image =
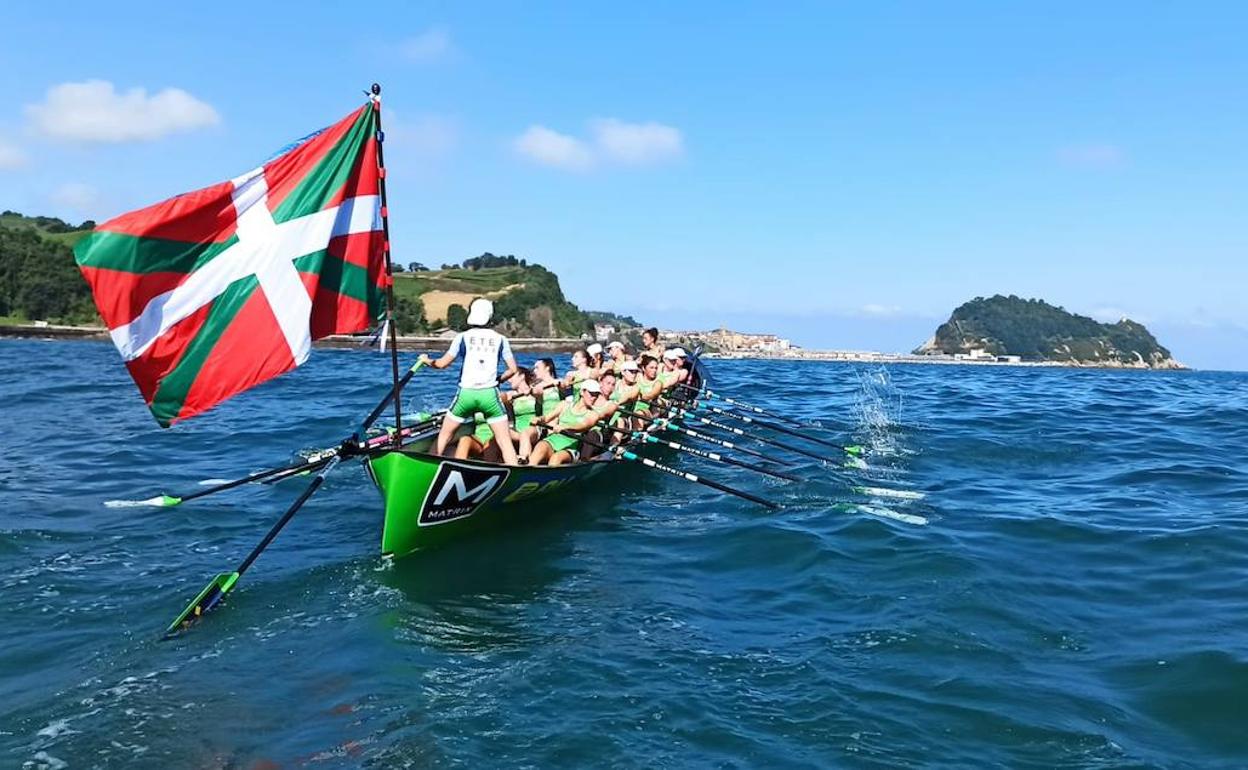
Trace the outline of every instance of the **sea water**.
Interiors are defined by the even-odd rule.
[[[711,362],[716,390],[821,426],[820,438],[866,445],[865,468],[846,468],[836,450],[773,432],[766,435],[827,453],[827,463],[775,450],[806,481],[793,484],[685,456],[667,462],[781,503],[777,512],[638,467],[620,468],[512,528],[391,564],[379,557],[380,500],[358,464],[339,467],[212,616],[175,641],[158,641],[162,630],[214,573],[232,569],[301,490],[308,478],[244,488],[171,508],[104,506],[105,501],[185,493],[336,444],[381,397],[389,372],[387,359],[371,351],[317,351],[306,366],[167,431],[156,427],[111,345],[84,342],[3,341],[0,358],[0,767],[207,768],[473,766],[753,767],[908,766],[1240,767],[1248,763],[1248,375],[1211,372],[1149,372],[957,366],[874,367],[812,362]],[[454,374],[422,371],[414,378],[404,407],[411,411],[444,406],[454,389]]]

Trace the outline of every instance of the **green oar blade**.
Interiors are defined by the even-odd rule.
[[[240,572],[221,573],[212,579],[209,583],[168,627],[164,635],[166,639],[170,638],[199,620],[202,616],[216,607],[224,596],[234,585],[240,577]]]

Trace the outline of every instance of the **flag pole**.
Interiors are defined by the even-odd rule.
[[[396,447],[400,446],[402,441],[402,405],[400,393],[402,387],[400,383],[395,315],[394,284],[390,243],[386,186],[386,174],[383,149],[384,133],[382,129],[380,96],[381,86],[374,82],[369,91],[375,118],[379,180],[380,211],[383,231],[386,278],[386,324],[388,331],[391,353],[393,400],[395,412],[394,441]]]

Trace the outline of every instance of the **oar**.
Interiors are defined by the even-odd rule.
[[[340,456],[335,456],[324,465],[309,485],[233,572],[221,573],[214,577],[178,617],[167,628],[163,638],[168,639],[198,621],[202,616],[216,607],[242,576],[274,539],[303,505],[322,485],[327,474],[334,469],[341,460]]]
[[[736,427],[716,422],[681,409],[681,416],[689,418],[700,424],[726,431],[733,434],[805,456],[809,458],[835,465],[836,461],[832,459],[805,449],[752,433],[747,433]]]
[[[798,427],[818,429],[827,429],[822,426],[809,423],[804,423],[800,421],[726,396],[718,392],[707,389],[699,390],[681,382],[680,387],[699,392],[709,398],[715,398],[741,409],[776,419]]]
[[[131,507],[140,506],[173,507],[190,500],[207,496],[258,481],[275,480],[312,471],[328,462],[342,452],[342,445],[319,451],[310,456],[290,464],[256,472],[240,478],[182,495],[162,494],[145,500],[122,500],[109,501],[104,504],[109,507]],[[390,435],[382,435],[358,444],[358,449],[369,449],[391,441]],[[436,421],[431,417],[429,421],[404,428],[404,435],[411,435],[431,426]]]
[[[647,467],[739,497],[774,510],[780,507],[777,503],[768,500],[704,477],[667,466],[623,448],[612,448],[587,437],[584,433],[575,431],[564,431],[565,435],[573,436],[583,441],[606,451],[612,452],[617,456],[630,461],[639,463]]]
[[[760,420],[716,407],[705,402],[695,401],[693,403],[693,409],[705,409],[713,413],[734,419],[743,422],[790,435],[831,448],[840,450],[855,456],[863,454],[866,450],[860,445],[841,445],[768,421]]]
[[[396,386],[392,387],[378,405],[373,409],[362,423],[358,433],[362,434],[367,431],[392,401],[396,392],[402,390],[414,375],[423,365],[423,361],[419,360],[405,373]]]
[[[609,430],[630,436],[637,440],[667,447],[699,457],[753,471],[773,477],[790,481],[801,481],[798,476],[751,463],[724,456],[718,453],[703,450],[674,441],[660,438],[652,434],[639,431],[630,431],[611,426],[606,426]]]
[[[718,446],[779,464],[786,465],[783,461],[769,456],[764,453],[734,443],[684,426],[668,418],[650,418],[634,413],[636,412],[624,412],[649,424],[658,424],[660,428],[673,430],[696,439]]]

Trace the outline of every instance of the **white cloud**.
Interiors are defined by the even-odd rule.
[[[1082,145],[1070,145],[1058,149],[1056,153],[1058,160],[1067,165],[1071,166],[1089,168],[1110,168],[1122,165],[1126,161],[1127,155],[1123,148],[1110,144],[1086,144]]]
[[[101,198],[97,190],[93,187],[84,183],[76,182],[69,182],[59,186],[49,194],[49,200],[58,207],[71,210],[77,213],[92,214],[101,204]]]
[[[513,142],[517,152],[535,162],[567,170],[584,171],[601,164],[632,165],[654,164],[680,157],[684,151],[683,136],[679,129],[656,122],[630,123],[613,118],[590,120],[590,139],[582,139],[538,125],[532,126]]]
[[[439,60],[450,56],[455,50],[449,32],[443,27],[433,27],[409,39],[400,44],[399,51],[404,58],[410,61],[420,63],[426,63]]]
[[[173,134],[219,124],[221,118],[213,107],[180,89],[168,88],[150,95],[142,88],[133,88],[119,93],[112,83],[100,79],[76,83],[65,83],[50,87],[43,102],[26,106],[25,111],[31,126],[40,134],[58,140],[88,143],[114,143],[152,141]]]
[[[17,169],[26,165],[29,160],[21,148],[0,138],[0,171]]]
[[[655,122],[629,123],[612,118],[591,121],[596,146],[604,157],[624,164],[647,164],[678,157],[683,153],[683,136],[679,129]]]
[[[515,149],[522,155],[538,163],[568,170],[583,171],[593,166],[595,160],[592,150],[585,142],[539,125],[533,125],[514,141]]]
[[[1125,318],[1141,323],[1147,323],[1146,317],[1128,311],[1119,307],[1113,306],[1105,306],[1093,309],[1089,312],[1089,316],[1096,320],[1106,323],[1115,323]]]

